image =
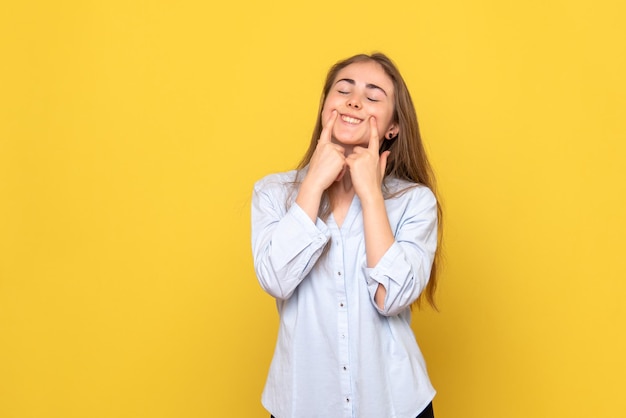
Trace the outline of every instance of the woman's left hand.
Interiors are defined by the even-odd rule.
[[[381,196],[382,192],[381,187],[384,176],[387,163],[387,158],[391,151],[386,151],[379,155],[380,140],[378,131],[374,117],[370,117],[369,121],[370,127],[370,140],[367,148],[358,146],[353,148],[353,153],[346,157],[346,163],[349,169],[353,185],[356,193],[362,201],[370,199],[377,196]]]

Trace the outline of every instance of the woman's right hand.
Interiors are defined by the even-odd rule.
[[[324,125],[316,148],[311,158],[307,174],[303,180],[303,183],[307,183],[307,186],[315,189],[320,193],[327,189],[334,182],[340,179],[346,168],[345,149],[339,145],[331,142],[333,128],[338,116],[338,112],[333,110],[329,118]]]

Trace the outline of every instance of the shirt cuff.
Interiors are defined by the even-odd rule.
[[[310,252],[314,252],[325,245],[330,238],[330,231],[325,223],[319,217],[314,224],[306,213],[296,204],[294,203],[289,210],[276,230],[275,237],[280,237],[280,239],[275,239],[273,243],[276,249],[275,253],[280,255],[276,262],[279,268],[289,262],[308,247]]]
[[[379,261],[377,265],[371,268],[365,267],[365,271],[368,286],[376,286],[380,283],[389,292],[392,280],[396,284],[400,284],[401,280],[405,278],[410,268],[410,265],[402,260],[398,259],[404,256],[399,243],[395,242],[391,246]]]

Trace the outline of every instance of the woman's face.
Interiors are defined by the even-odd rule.
[[[332,111],[336,110],[338,115],[332,131],[332,137],[334,142],[344,145],[353,146],[368,146],[370,138],[370,118],[375,117],[379,139],[387,136],[391,131],[395,136],[398,132],[398,126],[393,120],[395,90],[393,82],[380,65],[374,61],[365,61],[351,64],[339,71],[326,97],[322,111],[322,120],[325,124],[329,119]]]

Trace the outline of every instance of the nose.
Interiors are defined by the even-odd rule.
[[[360,109],[362,106],[361,102],[355,97],[353,96],[349,98],[347,103],[348,107],[356,109]]]

